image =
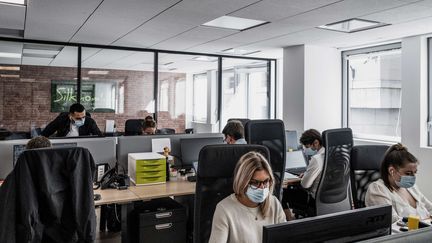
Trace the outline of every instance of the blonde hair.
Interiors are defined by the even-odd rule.
[[[269,195],[264,202],[259,205],[262,216],[265,217],[267,214],[270,206],[269,197],[273,193],[274,183],[274,178],[272,170],[270,166],[265,157],[261,154],[257,152],[248,152],[241,157],[238,162],[235,168],[234,173],[233,190],[236,195],[242,197],[246,196],[245,193],[253,176],[256,171],[265,170],[268,174],[270,178],[269,191]]]

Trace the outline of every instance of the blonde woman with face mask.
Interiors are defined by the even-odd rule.
[[[386,152],[381,165],[381,179],[370,184],[367,191],[365,199],[366,206],[380,205],[387,204],[392,205],[392,219],[393,223],[397,222],[401,217],[406,217],[410,215],[415,215],[419,216],[421,220],[427,220],[430,222],[432,211],[432,203],[423,195],[415,184],[418,162],[416,158],[412,154],[408,152],[407,148],[398,143],[399,144],[392,145]]]
[[[235,168],[233,187],[234,193],[229,196],[218,203],[214,214],[210,239],[208,243],[224,243],[228,242],[237,243],[262,243],[262,229],[264,225],[269,225],[284,222],[286,222],[286,216],[279,201],[272,194],[274,186],[274,179],[271,167],[264,157],[260,154],[256,152],[249,152],[241,157]]]

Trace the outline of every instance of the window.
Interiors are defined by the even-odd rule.
[[[353,130],[353,134],[355,138],[397,142],[401,140],[401,95],[402,91],[401,86],[401,51],[400,44],[394,44],[364,49],[343,52],[344,92],[344,125],[349,127]]]
[[[202,73],[204,74],[197,74],[193,75],[193,121],[198,122],[207,122],[207,73]]]
[[[270,117],[270,106],[269,93],[270,87],[268,77],[268,62],[264,61],[245,59],[223,58],[222,87],[222,103],[221,126],[223,128],[227,120],[231,118],[265,119]]]

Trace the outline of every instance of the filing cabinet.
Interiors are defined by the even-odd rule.
[[[128,153],[128,173],[132,182],[136,185],[157,184],[166,182],[166,157],[160,154],[151,152],[145,153]]]

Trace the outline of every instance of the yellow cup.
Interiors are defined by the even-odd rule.
[[[407,225],[409,230],[414,230],[419,228],[419,223],[420,219],[419,216],[415,215],[409,215],[408,217],[408,221]]]

